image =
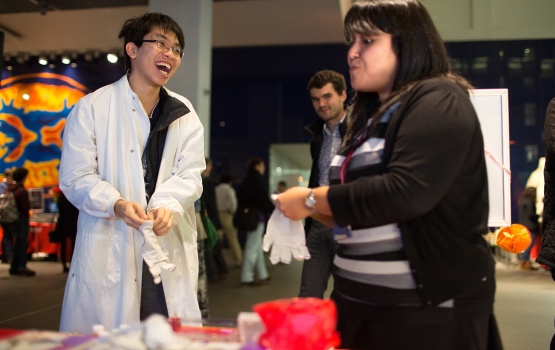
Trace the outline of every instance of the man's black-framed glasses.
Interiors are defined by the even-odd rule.
[[[165,52],[166,52],[171,49],[172,54],[176,57],[181,59],[184,55],[184,51],[179,48],[175,47],[171,47],[167,45],[164,41],[160,40],[148,39],[142,39],[144,40],[140,40],[136,41],[136,43],[143,42],[151,42],[156,44],[157,48]]]

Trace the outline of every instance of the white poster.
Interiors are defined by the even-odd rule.
[[[478,115],[480,121],[484,139],[489,191],[489,210],[488,227],[502,227],[511,225],[511,212],[510,183],[511,179],[510,170],[509,131],[508,98],[508,89],[477,89],[471,91],[470,97]]]

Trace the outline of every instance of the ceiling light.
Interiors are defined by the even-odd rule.
[[[39,64],[40,64],[44,66],[48,64],[48,59],[44,56],[40,56],[38,60]]]
[[[62,63],[67,65],[71,63],[71,60],[69,56],[68,55],[64,55],[61,57],[61,61]]]
[[[112,53],[108,53],[106,57],[109,62],[114,64],[118,62],[118,56],[116,54]]]

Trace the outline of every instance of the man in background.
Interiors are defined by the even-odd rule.
[[[339,152],[342,140],[346,131],[346,113],[344,105],[347,97],[345,79],[343,75],[331,70],[318,71],[309,81],[308,89],[314,109],[319,118],[304,128],[313,135],[310,146],[311,156],[313,162],[308,187],[312,188],[329,185],[329,170],[332,158]],[[307,236],[306,245],[312,258],[304,261],[299,297],[314,297],[323,298],[332,270],[332,264],[336,249],[336,244],[334,240],[332,229],[324,224],[307,217],[305,225]]]
[[[217,206],[219,212],[219,216],[223,231],[233,256],[235,267],[241,267],[243,258],[242,251],[238,239],[237,228],[234,227],[233,222],[233,216],[237,209],[237,200],[236,193],[232,185],[232,177],[226,174],[221,177],[220,183],[215,190]]]

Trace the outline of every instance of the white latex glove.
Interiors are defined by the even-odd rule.
[[[301,221],[294,221],[287,218],[277,209],[275,209],[268,222],[266,233],[263,240],[263,251],[268,252],[271,247],[270,260],[272,264],[283,263],[289,264],[291,261],[291,256],[298,260],[310,259],[310,255],[306,246],[305,235],[304,229]]]
[[[170,262],[168,257],[167,252],[163,251],[152,228],[153,224],[153,220],[145,220],[138,230],[142,233],[145,240],[141,247],[141,253],[144,260],[149,267],[150,272],[154,278],[154,283],[158,285],[161,281],[160,273],[162,269],[172,271],[175,269],[175,265]]]

